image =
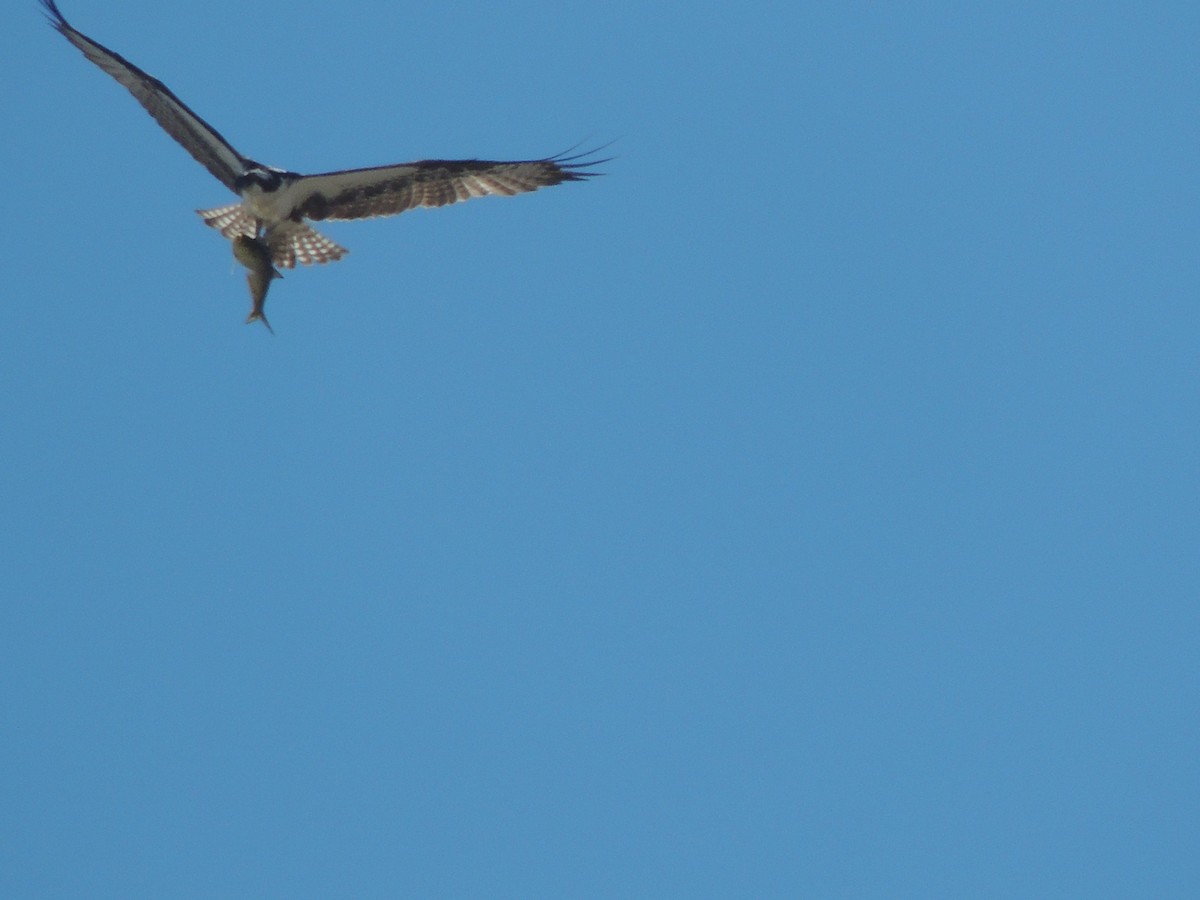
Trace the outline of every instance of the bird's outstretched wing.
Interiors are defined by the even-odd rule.
[[[196,160],[232,191],[236,191],[235,182],[238,176],[254,163],[240,154],[213,128],[193,112],[162,83],[128,61],[75,29],[63,17],[54,0],[40,0],[53,27],[75,46],[91,61],[125,87],[169,135],[188,151]]]
[[[510,196],[569,181],[580,181],[599,174],[593,167],[608,160],[592,159],[586,154],[521,161],[456,160],[428,160],[398,165],[357,169],[303,176],[287,188],[294,201],[292,217],[316,220],[349,220],[393,215],[418,207],[438,207],[473,198],[491,195]]]

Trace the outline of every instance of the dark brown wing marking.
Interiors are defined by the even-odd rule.
[[[122,57],[73,28],[62,15],[54,0],[41,0],[52,26],[83,53],[87,58],[126,88],[164,130],[231,191],[236,191],[235,180],[247,167],[256,164],[239,154],[219,133],[193,112],[162,83]]]
[[[344,220],[394,215],[418,207],[438,207],[477,197],[492,195],[510,196],[569,181],[581,181],[599,174],[592,167],[607,160],[589,160],[582,155],[521,161],[457,160],[428,160],[399,165],[359,169],[305,176],[296,185],[297,190],[310,192],[292,213],[293,218]]]

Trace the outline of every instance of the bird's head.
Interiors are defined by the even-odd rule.
[[[240,193],[245,192],[247,188],[254,187],[264,193],[270,193],[279,189],[288,173],[272,167],[253,165],[238,176],[235,182],[235,188]]]

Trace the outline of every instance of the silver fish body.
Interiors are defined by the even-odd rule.
[[[246,325],[260,320],[272,334],[274,333],[264,313],[265,300],[271,281],[282,276],[273,264],[271,251],[266,242],[258,238],[244,235],[237,235],[232,242],[234,257],[248,269],[247,280],[252,300],[252,310],[247,319]]]

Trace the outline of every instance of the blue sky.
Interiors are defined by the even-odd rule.
[[[283,2],[172,4],[62,0],[71,23],[163,80],[248,156],[304,172],[443,157],[525,158],[616,139],[606,177],[535,194],[322,229],[352,252],[336,265],[287,273],[267,302],[277,337],[243,323],[250,301],[227,244],[192,213],[231,196],[164,135],[124,91],[55,34],[30,0],[0,12],[7,217],[0,329],[0,685],[0,894],[16,897],[1192,896],[1200,887],[1198,672],[1198,122],[1195,4],[696,4]]]

